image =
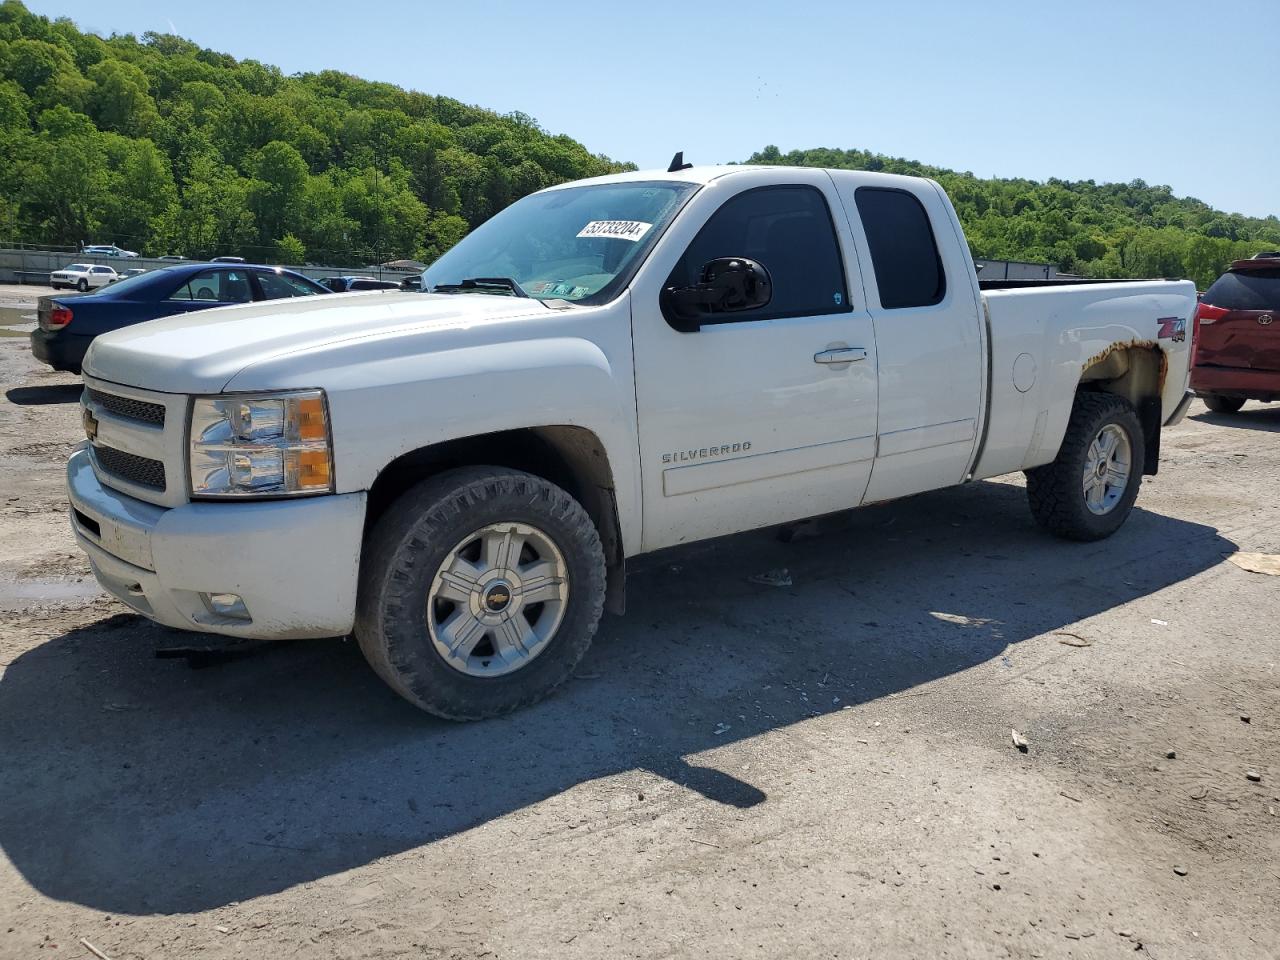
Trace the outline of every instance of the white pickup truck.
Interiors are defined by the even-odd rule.
[[[1032,515],[1052,533],[1083,540],[1108,536],[1125,521],[1144,475],[1156,472],[1161,428],[1181,418],[1189,401],[1187,332],[1197,301],[1189,281],[978,282],[960,224],[943,190],[931,180],[861,172],[765,167],[676,168],[627,174],[561,185],[524,198],[482,225],[425,271],[422,293],[372,292],[239,305],[135,325],[97,338],[84,361],[83,417],[89,441],[67,464],[72,524],[102,586],[138,612],[170,626],[252,639],[355,635],[372,666],[399,694],[432,713],[461,720],[492,716],[538,700],[566,679],[589,645],[604,607],[621,612],[626,559],[653,550],[1025,470]]]

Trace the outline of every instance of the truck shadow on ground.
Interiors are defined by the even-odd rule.
[[[649,770],[724,804],[745,808],[770,801],[759,788],[697,760],[704,751],[1018,654],[1013,645],[1145,595],[1211,567],[1234,548],[1213,529],[1138,509],[1118,535],[1102,544],[1069,544],[1044,536],[1031,523],[1020,486],[980,483],[827,519],[819,536],[784,543],[767,530],[640,559],[632,575],[628,616],[607,619],[577,678],[552,700],[507,718],[466,726],[433,720],[400,701],[376,679],[350,641],[299,642],[215,669],[197,670],[152,656],[157,646],[183,639],[130,615],[118,615],[50,640],[13,661],[0,680],[0,847],[26,880],[44,895],[111,913],[168,913],[204,910],[271,893],[431,843],[533,804],[593,779],[631,770]],[[792,586],[759,585],[749,577],[786,567]]]
[[[5,396],[13,404],[22,406],[73,403],[78,403],[84,390],[83,383],[61,384],[15,387],[6,391]]]

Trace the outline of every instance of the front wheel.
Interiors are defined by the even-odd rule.
[[[77,282],[76,287],[79,291],[83,293],[88,291],[89,287],[87,280],[82,278]]]
[[[598,533],[583,507],[560,487],[531,474],[495,467],[457,469],[422,482],[398,499],[377,523],[365,546],[357,611],[356,636],[367,661],[396,692],[424,710],[446,719],[473,720],[500,715],[540,700],[566,680],[589,647],[602,613],[605,588],[605,563]]]
[[[1027,471],[1027,493],[1032,515],[1041,526],[1060,537],[1081,541],[1099,540],[1113,534],[1129,516],[1140,486],[1144,463],[1144,434],[1133,406],[1113,394],[1084,392],[1077,395],[1062,446],[1054,462]]]
[[[1201,397],[1208,409],[1216,413],[1231,414],[1238,412],[1243,406],[1246,401],[1242,398],[1228,397],[1209,394]]]

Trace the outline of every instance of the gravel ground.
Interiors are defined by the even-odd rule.
[[[176,957],[656,958],[661,957],[1063,957],[1248,958],[1280,956],[1280,578],[1246,572],[1223,558],[1236,550],[1280,554],[1280,406],[1249,405],[1236,417],[1209,415],[1201,405],[1165,437],[1161,475],[1147,480],[1132,519],[1111,541],[1085,545],[1055,542],[1032,526],[1019,480],[985,482],[827,519],[785,543],[770,530],[641,559],[634,564],[628,616],[608,619],[575,681],[552,700],[504,720],[458,726],[422,716],[381,686],[350,641],[296,642],[200,670],[153,653],[191,637],[151,625],[99,594],[66,526],[61,463],[78,438],[77,379],[39,369],[18,337],[0,344],[0,957],[91,956],[81,937],[112,959]],[[772,587],[749,579],[784,567],[792,584]]]
[[[9,284],[0,284],[0,337],[25,337],[35,326],[34,321],[38,298],[59,293],[48,286]]]

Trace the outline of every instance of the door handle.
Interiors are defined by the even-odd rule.
[[[866,360],[867,352],[864,348],[852,347],[840,347],[823,350],[814,355],[814,362],[821,364],[843,364],[857,361]]]

